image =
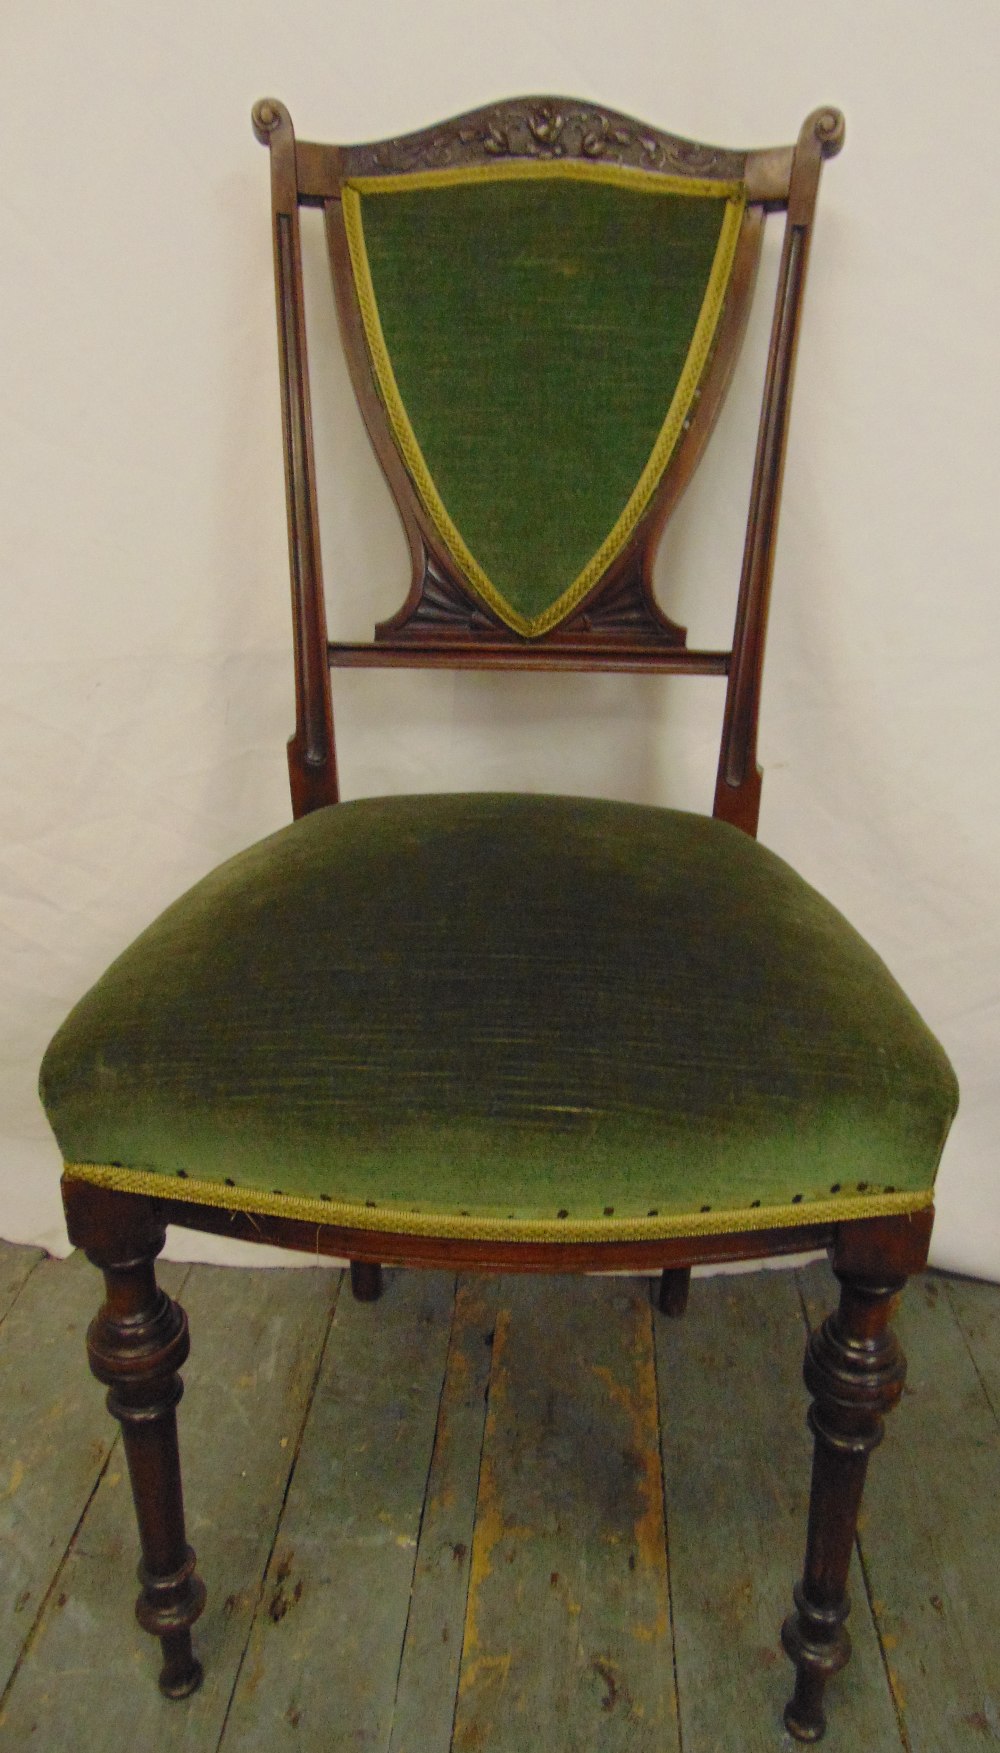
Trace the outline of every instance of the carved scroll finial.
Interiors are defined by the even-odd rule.
[[[283,124],[290,124],[289,112],[278,99],[264,98],[255,103],[252,110],[252,124],[256,138],[263,144],[270,145],[270,138],[274,131]]]
[[[845,119],[843,113],[831,105],[813,112],[807,119],[802,131],[802,136],[811,133],[819,143],[822,155],[825,159],[836,156],[842,148],[845,140]]]

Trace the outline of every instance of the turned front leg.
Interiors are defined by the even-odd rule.
[[[787,1729],[800,1741],[817,1741],[824,1732],[823,1694],[827,1681],[846,1664],[852,1651],[845,1623],[849,1608],[846,1583],[869,1456],[884,1434],[883,1415],[899,1401],[905,1377],[905,1361],[900,1345],[887,1326],[906,1278],[861,1278],[839,1271],[842,1287],[839,1307],[809,1339],[804,1369],[805,1383],[814,1397],[809,1416],[815,1447],[804,1575],[794,1592],[795,1609],[782,1628],[782,1643],[798,1669],[794,1694],[783,1715]]]
[[[141,1545],[140,1593],[135,1610],[141,1627],[160,1638],[164,1661],[158,1684],[166,1697],[181,1698],[196,1690],[202,1679],[202,1668],[193,1653],[190,1628],[203,1610],[206,1590],[195,1570],[195,1555],[186,1541],[175,1409],[184,1389],[178,1371],[190,1351],[185,1312],[156,1285],[155,1262],[166,1234],[150,1215],[149,1202],[94,1191],[92,1200],[76,1195],[71,1221],[91,1260],[103,1270],[107,1297],[87,1334],[91,1371],[108,1387],[107,1408],[121,1423]]]

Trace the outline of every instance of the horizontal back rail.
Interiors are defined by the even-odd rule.
[[[732,652],[690,649],[601,649],[595,645],[548,642],[536,645],[464,644],[453,640],[436,646],[427,640],[418,645],[386,639],[375,643],[330,642],[329,663],[336,668],[404,668],[421,667],[479,670],[558,671],[676,674],[728,676]]]

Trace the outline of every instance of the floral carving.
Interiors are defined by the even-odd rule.
[[[551,98],[510,101],[462,116],[435,128],[382,143],[350,149],[350,171],[355,174],[440,169],[465,164],[511,158],[586,160],[675,173],[730,178],[743,174],[743,155],[677,138],[600,107]]]

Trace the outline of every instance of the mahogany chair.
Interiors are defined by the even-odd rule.
[[[140,1623],[163,1642],[162,1691],[183,1698],[201,1679],[190,1633],[206,1598],[185,1538],[175,1419],[189,1337],[183,1310],[156,1287],[154,1263],[169,1223],[350,1258],[356,1295],[378,1296],[381,1263],[484,1270],[662,1272],[660,1308],[681,1314],[692,1265],[826,1247],[841,1285],[839,1306],[807,1347],[815,1458],[804,1574],[782,1637],[798,1672],[785,1723],[803,1741],[822,1734],[824,1686],[848,1659],[846,1576],[867,1460],[902,1389],[905,1362],[888,1324],[898,1292],[927,1259],[935,1171],[957,1098],[949,1062],[880,960],[830,905],[755,839],[760,793],[756,743],[764,641],[795,354],[821,165],[844,141],[840,113],[816,110],[792,147],[744,152],[693,144],[587,103],[534,98],[496,105],[402,138],[351,148],[296,142],[287,109],[268,99],[253,109],[257,137],[269,146],[294,627],[297,723],[288,751],[295,822],[208,875],[128,948],[63,1024],[44,1061],[42,1093],[63,1153],[69,1235],[105,1273],[107,1297],[89,1332],[90,1361],[123,1428],[142,1545]],[[329,670],[360,665],[717,675],[726,688],[713,816],[588,799],[530,795],[427,795],[338,802]],[[323,208],[339,317],[357,396],[409,539],[413,579],[405,605],[364,644],[328,643],[321,579],[299,236],[299,207]],[[656,542],[708,439],[741,346],[768,213],[787,214],[732,650],[695,650],[655,603],[650,581]]]

